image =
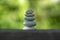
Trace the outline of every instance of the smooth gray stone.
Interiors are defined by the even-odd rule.
[[[31,17],[26,17],[25,20],[30,21],[32,21],[36,19],[32,17]]]
[[[25,16],[29,17],[33,17],[35,15],[33,14],[25,14]]]
[[[30,14],[34,13],[33,12],[32,10],[29,10],[25,13]]]
[[[36,28],[32,27],[24,27],[23,30],[38,30]]]
[[[36,25],[36,23],[32,21],[26,21],[28,22],[24,22],[24,25],[28,27],[32,27]]]

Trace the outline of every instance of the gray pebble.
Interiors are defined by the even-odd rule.
[[[29,17],[33,17],[35,15],[33,14],[25,14],[25,16]]]
[[[32,21],[36,19],[33,17],[26,17],[25,20],[30,21]]]
[[[24,25],[28,27],[32,27],[36,25],[35,22],[29,21],[25,22]]]

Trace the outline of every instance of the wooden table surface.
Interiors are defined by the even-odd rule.
[[[18,30],[0,30],[0,40],[60,40],[60,30],[40,30],[30,31]]]

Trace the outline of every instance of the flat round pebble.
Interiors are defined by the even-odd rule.
[[[30,14],[34,13],[33,12],[32,10],[29,10],[25,13]]]
[[[25,20],[30,21],[32,21],[36,19],[32,17],[31,17],[26,17]]]
[[[25,14],[25,16],[29,17],[33,17],[35,15],[33,14]]]
[[[24,25],[28,27],[32,27],[36,25],[36,23],[31,21],[26,21],[28,22],[24,22]]]

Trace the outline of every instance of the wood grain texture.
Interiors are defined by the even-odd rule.
[[[49,30],[49,31],[47,30],[43,31],[45,30],[40,30],[32,31],[28,31],[24,30],[26,31],[20,30],[0,30],[0,40],[60,40],[60,31],[58,30]]]

